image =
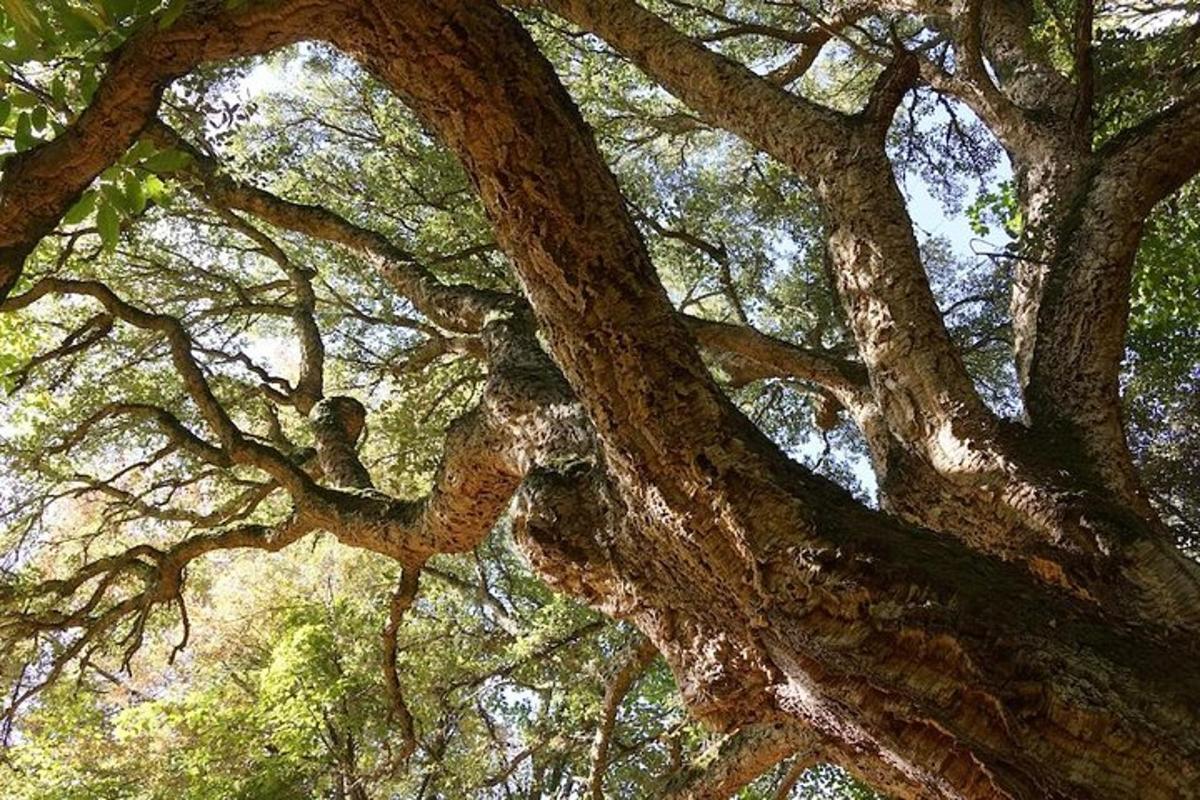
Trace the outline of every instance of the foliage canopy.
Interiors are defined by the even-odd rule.
[[[305,207],[323,207],[445,283],[518,296],[523,290],[460,163],[381,80],[329,45],[305,42],[269,54],[202,66],[169,84],[154,124],[94,180],[30,257],[12,296],[27,294],[46,278],[67,280],[56,303],[28,301],[0,312],[0,593],[8,610],[0,629],[0,670],[8,701],[0,794],[14,798],[584,797],[597,770],[606,797],[655,797],[713,754],[724,738],[691,720],[665,661],[646,652],[642,634],[548,589],[513,546],[507,518],[472,552],[430,558],[409,607],[399,560],[320,532],[266,548],[217,545],[230,531],[287,527],[292,504],[277,472],[326,470],[311,421],[323,398],[354,397],[366,415],[349,438],[369,479],[356,490],[416,498],[436,487],[444,443],[489,390],[481,337],[438,321],[380,276],[378,259],[344,232],[321,237],[229,199],[248,187]],[[540,9],[518,11],[591,126],[676,310],[700,320],[752,327],[774,339],[850,360],[857,345],[831,277],[828,219],[809,182],[743,140],[709,124],[597,38]],[[1006,151],[964,104],[918,82],[899,104],[887,146],[916,223],[925,269],[948,330],[987,406],[1011,420],[1022,414],[1008,297],[1029,232]],[[1200,538],[1200,190],[1194,181],[1159,205],[1146,223],[1134,268],[1122,400],[1132,452],[1157,510],[1185,548]],[[193,9],[183,0],[4,0],[0,23],[0,157],[9,158],[62,136],[95,96],[114,52],[147,28],[169,29]],[[849,113],[864,106],[882,69],[873,54],[890,38],[914,50],[937,49],[936,35],[911,16],[862,13],[816,45],[797,37],[845,11],[842,3],[670,3],[647,3],[692,37],[765,74],[812,50],[812,64],[788,82],[796,93]],[[1194,4],[1096,3],[1094,51],[1098,143],[1194,90],[1200,72]],[[873,506],[878,488],[866,440],[831,392],[809,381],[752,370],[710,349],[704,356],[727,394],[780,448]],[[287,468],[215,461],[203,441],[209,416],[179,365],[172,324],[189,340],[191,361],[234,426],[275,449]],[[738,797],[873,797],[871,790],[829,765],[809,766],[802,753],[769,768]],[[1074,44],[1067,2],[1037,2],[1033,34],[1050,59],[1070,68]],[[210,553],[178,562],[178,579],[162,596],[145,589],[161,555],[192,541],[214,542]],[[146,547],[120,570],[45,591],[46,583]],[[595,752],[606,721],[613,729],[599,763]],[[628,683],[612,704],[606,694],[625,675]]]

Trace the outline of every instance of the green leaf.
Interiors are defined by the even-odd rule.
[[[40,48],[40,38],[18,26],[13,31],[12,44],[3,48],[5,61],[14,64],[19,64],[33,60],[38,57]]]
[[[187,0],[172,0],[159,18],[158,26],[162,29],[170,27],[180,16],[187,6]]]
[[[90,103],[98,86],[99,82],[95,67],[82,69],[80,74],[79,89],[85,103]]]
[[[136,10],[137,0],[101,0],[103,6],[113,21],[119,21],[129,16]]]
[[[67,224],[78,224],[88,217],[94,210],[97,202],[98,194],[95,190],[88,190],[82,196],[78,202],[67,211],[63,218],[63,222]]]
[[[40,131],[45,130],[48,122],[48,112],[45,106],[39,106],[32,111],[30,116],[32,127]]]
[[[124,184],[124,193],[128,203],[127,208],[130,214],[136,216],[141,214],[145,210],[147,197],[142,182],[135,173],[129,172],[126,177]]]
[[[31,115],[27,112],[23,112],[19,115],[14,135],[14,146],[18,152],[27,150],[34,146],[35,142],[32,132]]]
[[[157,149],[153,143],[145,139],[141,139],[134,144],[127,153],[123,160],[129,164],[138,164],[155,153]]]
[[[100,205],[97,215],[97,225],[104,248],[111,251],[115,248],[120,236],[120,217],[116,209],[110,203],[106,202]]]
[[[109,27],[108,23],[99,15],[89,9],[83,8],[68,7],[63,10],[62,21],[65,32],[75,39],[86,40],[106,31]]]
[[[160,205],[165,204],[169,199],[169,193],[166,185],[157,175],[149,174],[143,178],[142,183],[144,192],[148,200]]]
[[[6,123],[11,112],[12,106],[11,101],[5,96],[0,97],[0,126],[2,126]]]
[[[133,213],[128,197],[123,189],[124,177],[113,168],[109,168],[101,177],[100,189],[103,199],[116,210],[128,215]]]
[[[18,31],[23,32],[35,38],[39,36],[42,30],[42,21],[31,6],[26,0],[0,0],[0,4]]]
[[[51,95],[55,101],[61,104],[66,102],[66,85],[61,75],[56,75],[53,80],[51,86]]]
[[[159,152],[143,161],[141,165],[144,169],[158,173],[169,173],[183,168],[189,165],[192,158],[185,152],[177,150],[165,150]]]

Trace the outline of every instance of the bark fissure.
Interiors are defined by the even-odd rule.
[[[601,37],[709,121],[743,137],[809,180],[826,207],[835,281],[870,379],[878,414],[868,408],[856,415],[880,466],[884,505],[904,512],[910,521],[968,539],[973,546],[1026,562],[1033,573],[1121,614],[1132,591],[1136,618],[1197,628],[1200,578],[1194,566],[1162,547],[1162,527],[1113,512],[1106,495],[1113,491],[1141,515],[1153,516],[1136,483],[1116,401],[1117,357],[1099,361],[1112,391],[1098,391],[1096,385],[1078,386],[1055,404],[1056,410],[1083,406],[1097,423],[1090,438],[1105,444],[1084,452],[1098,466],[1100,481],[1078,468],[1078,457],[1050,463],[1035,453],[1045,436],[1040,425],[1028,433],[1002,424],[981,406],[932,300],[909,218],[873,122],[895,105],[849,117],[812,105],[685,36],[631,0],[544,0],[540,4]],[[1020,141],[1011,144],[1019,183],[1038,187],[1036,203],[1025,212],[1031,229],[1045,228],[1038,216],[1059,214],[1082,169],[1063,153],[1079,154],[1079,132],[1053,115],[1073,109],[1073,91],[1061,98],[1066,81],[1045,63],[1021,22],[1031,12],[1024,4],[968,3],[965,9],[980,18],[961,35],[968,42],[987,30],[1012,112],[1027,123]],[[1089,355],[1123,339],[1124,318],[1100,315],[1097,302],[1085,302],[1060,315],[1039,306],[1046,252],[1020,259],[1013,312],[1019,362],[1032,350],[1034,321],[1039,315],[1075,319],[1067,335]],[[1189,111],[1183,106],[1163,116],[1161,136],[1172,142],[1184,135]],[[885,70],[876,87],[897,86],[891,103],[898,102],[905,80],[904,55],[890,72]],[[1121,283],[1107,279],[1088,283],[1106,297],[1121,292]],[[1030,104],[1034,95],[1051,103],[1046,109]],[[1167,584],[1180,593],[1177,600],[1159,590]],[[962,511],[989,505],[998,508],[981,514]],[[1102,585],[1115,575],[1118,586],[1107,591]],[[933,3],[930,14],[949,10]],[[1112,524],[1120,516],[1136,524]],[[1090,514],[1092,504],[1108,510]]]

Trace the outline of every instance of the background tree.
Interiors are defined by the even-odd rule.
[[[1196,9],[1187,4],[1028,2],[708,3],[550,0],[503,9],[488,2],[5,2],[3,6],[5,171],[0,186],[0,362],[5,380],[3,670],[7,688],[5,781],[27,796],[514,797],[867,795],[845,772],[896,797],[1192,797],[1200,784],[1196,477],[1195,184],[1200,155]]]

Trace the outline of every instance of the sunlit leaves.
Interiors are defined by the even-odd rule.
[[[966,210],[966,215],[972,229],[978,236],[985,237],[991,233],[992,226],[997,226],[1011,239],[1019,238],[1023,225],[1022,213],[1017,200],[1014,182],[1010,181],[1001,182],[994,190],[980,192],[973,203]]]
[[[91,100],[104,70],[108,54],[141,25],[149,21],[160,8],[162,0],[3,0],[0,7],[0,134],[11,138],[11,151],[22,152],[54,137],[68,120]],[[10,111],[16,112],[9,121]]]
[[[102,173],[93,187],[85,191],[77,202],[67,211],[62,220],[64,226],[74,226],[89,223],[94,215],[95,228],[105,248],[110,251],[115,248],[123,225],[143,215],[150,204],[164,205],[170,202],[170,194],[167,185],[158,173],[168,174],[187,165],[191,158],[185,153],[173,150],[159,150],[147,142],[140,142],[117,164]]]
[[[97,215],[97,227],[102,241],[107,249],[111,250],[115,248],[120,232],[120,216],[115,205],[111,201],[111,196],[110,201],[100,205]]]

